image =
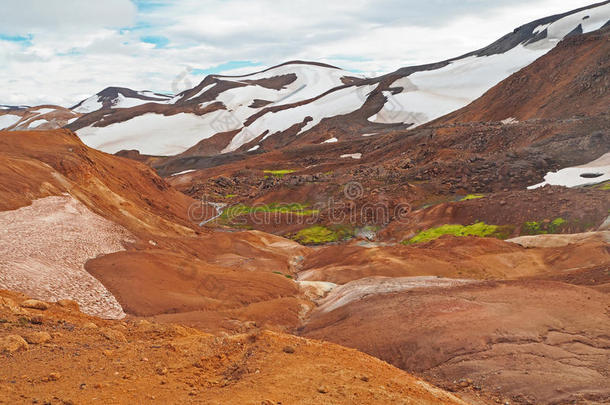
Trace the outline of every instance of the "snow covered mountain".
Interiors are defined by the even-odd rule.
[[[17,131],[22,130],[46,130],[60,128],[65,126],[76,120],[82,114],[80,114],[69,109],[53,105],[43,105],[34,107],[20,106],[0,106],[0,129]]]
[[[423,124],[467,105],[499,82],[545,54],[564,38],[596,30],[608,25],[610,18],[610,2],[606,1],[565,13],[537,20],[522,26],[487,47],[453,59],[431,64],[402,68],[386,75],[374,78],[362,77],[329,65],[309,62],[290,62],[256,73],[235,77],[213,75],[207,77],[198,85],[173,97],[118,88],[109,88],[75,106],[72,111],[86,114],[68,125],[90,146],[112,153],[122,150],[138,150],[141,154],[158,155],[192,154],[209,155],[239,151],[264,151],[294,143],[316,144],[373,135],[389,128],[405,128]]]
[[[115,87],[109,87],[94,95],[84,100],[71,108],[75,112],[84,114],[89,113],[103,109],[120,108],[128,108],[151,102],[166,102],[170,100],[171,96],[155,93],[148,91],[135,91],[127,88]]]

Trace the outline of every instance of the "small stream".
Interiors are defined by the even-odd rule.
[[[227,205],[226,203],[207,202],[207,203],[215,208],[217,214],[211,218],[204,220],[198,224],[200,227],[220,217],[224,211],[224,210]]]

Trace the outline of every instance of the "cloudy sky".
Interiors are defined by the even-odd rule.
[[[108,86],[123,86],[135,89],[171,93],[197,83],[208,73],[236,74],[254,71],[290,60],[300,59],[326,62],[354,72],[371,75],[389,72],[403,66],[437,61],[462,54],[487,45],[518,26],[536,19],[591,4],[593,0],[238,0],[31,0],[3,1],[0,28],[0,104],[58,104],[68,107]]]

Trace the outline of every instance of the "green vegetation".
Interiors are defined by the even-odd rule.
[[[262,205],[248,206],[244,204],[237,204],[226,209],[222,214],[220,218],[225,221],[230,221],[239,216],[257,213],[268,213],[291,214],[301,216],[309,216],[318,214],[319,210],[313,209],[309,209],[310,206],[299,203],[292,203],[284,204],[272,203]]]
[[[482,222],[478,222],[471,225],[465,225],[449,224],[421,231],[417,235],[410,239],[402,242],[404,244],[413,244],[431,241],[444,235],[463,236],[473,236],[486,237],[491,236],[500,238],[504,238],[508,236],[505,227],[494,225],[489,225]]]
[[[335,242],[348,239],[353,236],[353,232],[344,227],[335,227],[332,229],[320,225],[316,225],[311,227],[300,230],[293,238],[296,241],[303,244],[321,244]]]
[[[559,217],[551,221],[546,220],[541,222],[533,221],[529,221],[524,223],[522,227],[522,234],[529,235],[551,234],[558,233],[568,222],[564,219]]]
[[[276,177],[283,177],[284,175],[293,173],[297,170],[287,169],[282,169],[280,170],[264,170],[263,172]],[[268,178],[268,176],[265,176],[265,178]]]
[[[289,279],[293,279],[293,276],[288,274],[285,274],[279,271],[273,271],[274,275],[275,274],[281,275]]]
[[[232,198],[237,197],[237,194],[228,194],[224,197],[227,198]]]
[[[483,194],[469,194],[467,195],[461,199],[459,200],[462,201],[466,201],[476,199],[483,198],[486,196]]]
[[[557,233],[567,222],[566,220],[560,217],[552,221],[548,226],[549,233]]]
[[[530,222],[525,222],[522,227],[522,233],[528,235],[535,235],[539,234],[546,233],[542,228],[542,226],[539,222],[533,221],[528,221]]]
[[[610,190],[610,181],[606,181],[604,182],[599,184],[593,187],[596,189],[606,191]]]

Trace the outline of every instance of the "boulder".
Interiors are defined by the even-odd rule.
[[[49,308],[49,304],[45,302],[33,299],[29,299],[27,300],[26,300],[21,303],[21,307],[33,309],[43,310],[47,310]]]
[[[5,337],[0,339],[0,352],[5,352],[12,353],[24,350],[27,350],[29,346],[27,342],[21,336],[17,335],[8,335]]]

